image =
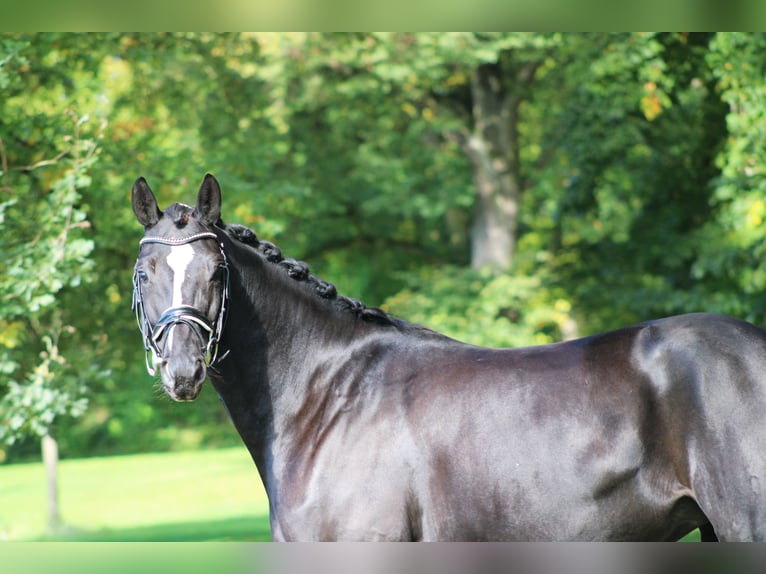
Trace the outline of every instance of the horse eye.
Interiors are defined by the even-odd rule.
[[[146,282],[148,280],[148,276],[144,270],[139,268],[136,272],[139,280],[142,282]]]

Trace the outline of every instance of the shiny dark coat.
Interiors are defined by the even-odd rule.
[[[317,287],[328,286],[295,270],[299,263],[286,263],[248,230],[219,222],[220,189],[206,178],[196,207],[172,206],[191,215],[183,233],[213,230],[220,240],[230,268],[230,307],[220,346],[230,354],[208,373],[256,464],[269,497],[273,539],[279,540],[675,540],[700,526],[705,539],[764,540],[766,534],[766,330],[725,316],[698,314],[672,317],[573,341],[538,347],[496,350],[467,345],[340,298]],[[153,197],[134,187],[134,209],[149,233],[171,235],[182,232],[161,213],[152,223]],[[195,244],[197,254],[221,257],[212,240]],[[166,247],[152,244],[141,257],[158,257]],[[196,293],[202,307],[209,305]]]

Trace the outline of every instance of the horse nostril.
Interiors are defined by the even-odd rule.
[[[206,374],[205,365],[203,361],[198,359],[196,362],[196,368],[193,377],[195,381],[199,381],[205,378]]]

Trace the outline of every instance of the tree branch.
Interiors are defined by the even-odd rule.
[[[63,151],[58,154],[53,158],[48,160],[42,160],[33,164],[25,166],[20,166],[12,168],[13,170],[18,171],[23,171],[28,172],[33,171],[39,168],[47,166],[56,164],[64,157],[69,154],[71,150],[69,149]]]

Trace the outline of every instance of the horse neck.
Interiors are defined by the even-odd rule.
[[[357,319],[350,313],[335,309],[301,282],[292,279],[277,265],[268,262],[248,247],[230,246],[228,250],[231,268],[230,299],[228,316],[220,351],[230,353],[220,364],[219,374],[211,378],[242,438],[261,469],[267,455],[269,437],[279,434],[292,413],[298,412],[309,398],[325,392],[329,379],[313,376],[328,356],[342,356],[355,340],[366,337],[375,330],[373,326]]]

